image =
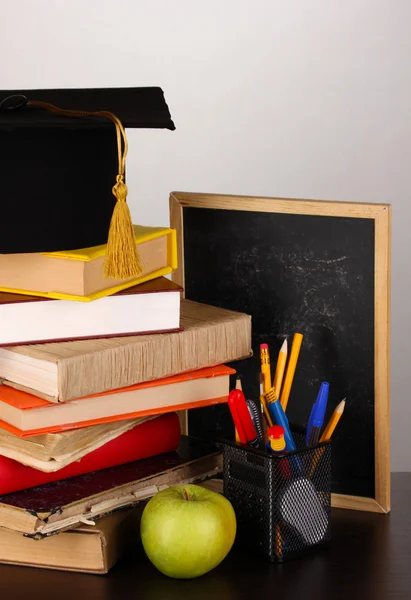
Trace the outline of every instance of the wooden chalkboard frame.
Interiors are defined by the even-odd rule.
[[[335,507],[381,513],[389,513],[390,507],[390,317],[391,206],[387,204],[361,203],[241,196],[182,192],[171,192],[170,197],[170,217],[171,227],[176,229],[178,244],[178,267],[173,276],[173,280],[184,287],[184,271],[183,208],[188,207],[236,211],[234,210],[307,215],[373,219],[375,229],[374,310],[374,381],[375,387],[374,410],[375,440],[375,498],[369,498],[339,494],[333,494],[332,503]],[[182,417],[183,431],[188,434],[187,414]]]

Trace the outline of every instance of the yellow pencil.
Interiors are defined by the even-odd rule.
[[[265,344],[260,344],[260,351],[261,371],[264,377],[264,383],[263,381],[264,388],[264,392],[267,392],[271,387],[271,377],[270,356],[269,351],[268,344],[264,343]]]
[[[287,359],[288,351],[288,346],[287,339],[285,339],[280,349],[277,362],[276,369],[274,377],[273,386],[275,388],[277,396],[280,396],[281,388],[282,383]]]
[[[242,387],[241,378],[239,375],[237,375],[235,389],[238,389],[242,391]],[[240,441],[240,439],[236,427],[235,429],[235,441],[239,443]]]
[[[303,338],[303,335],[299,333],[294,333],[293,340],[290,355],[280,398],[280,402],[284,412],[286,411],[288,402],[293,380],[298,358]]]
[[[320,438],[320,442],[329,441],[344,411],[346,402],[344,398],[338,405],[335,409],[323,433]]]

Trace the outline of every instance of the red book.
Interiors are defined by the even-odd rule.
[[[168,413],[138,425],[73,463],[56,472],[46,473],[24,465],[6,457],[0,456],[0,495],[34,487],[55,481],[59,481],[80,475],[97,471],[124,464],[176,450],[180,442],[181,433],[179,420],[176,413]]]

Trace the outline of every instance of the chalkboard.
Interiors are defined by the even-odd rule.
[[[344,506],[348,497],[369,500],[371,510],[388,511],[387,482],[382,483],[380,471],[390,471],[383,462],[388,460],[388,437],[380,438],[384,423],[377,416],[384,413],[388,400],[388,306],[379,306],[377,291],[386,286],[384,298],[388,298],[389,244],[382,235],[384,223],[389,227],[389,207],[385,205],[370,205],[181,194],[173,194],[171,214],[179,231],[181,249],[179,278],[188,299],[247,313],[252,316],[253,358],[231,364],[241,376],[245,396],[252,398],[259,397],[258,376],[260,370],[259,347],[264,341],[269,345],[273,371],[281,344],[286,336],[290,348],[294,332],[302,333],[304,337],[287,409],[289,421],[304,427],[321,382],[328,381],[330,385],[327,420],[338,403],[346,397],[346,409],[333,438],[333,492]],[[221,406],[190,411],[188,415],[188,430],[191,435],[208,438],[232,435],[233,427],[227,406]],[[378,322],[382,315],[384,319],[385,348],[378,349],[386,355],[385,364],[376,362],[377,348],[383,341]],[[375,245],[384,241],[382,250]]]

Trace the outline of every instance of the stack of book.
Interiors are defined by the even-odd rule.
[[[221,466],[219,452],[182,450],[178,411],[226,402],[229,391],[229,378],[235,371],[224,364],[251,355],[251,318],[247,315],[183,299],[181,287],[164,277],[176,268],[176,232],[172,229],[134,226],[134,232],[143,268],[142,276],[137,280],[106,280],[101,272],[107,245],[67,252],[12,254],[0,254],[0,525],[4,529],[0,534],[0,561],[72,569],[81,568],[81,561],[64,558],[67,544],[87,543],[83,549],[86,557],[89,548],[101,548],[110,539],[120,539],[113,531],[125,531],[129,514],[105,516],[117,508],[126,508],[153,494],[161,487],[215,473]],[[109,559],[106,554],[93,555],[88,562],[91,571],[106,572],[120,552],[113,549]],[[48,536],[80,525],[81,529],[66,534],[67,541],[59,543]],[[101,526],[94,535],[90,531],[91,524],[102,517]],[[29,537],[42,538],[40,551],[33,551],[36,543]]]

